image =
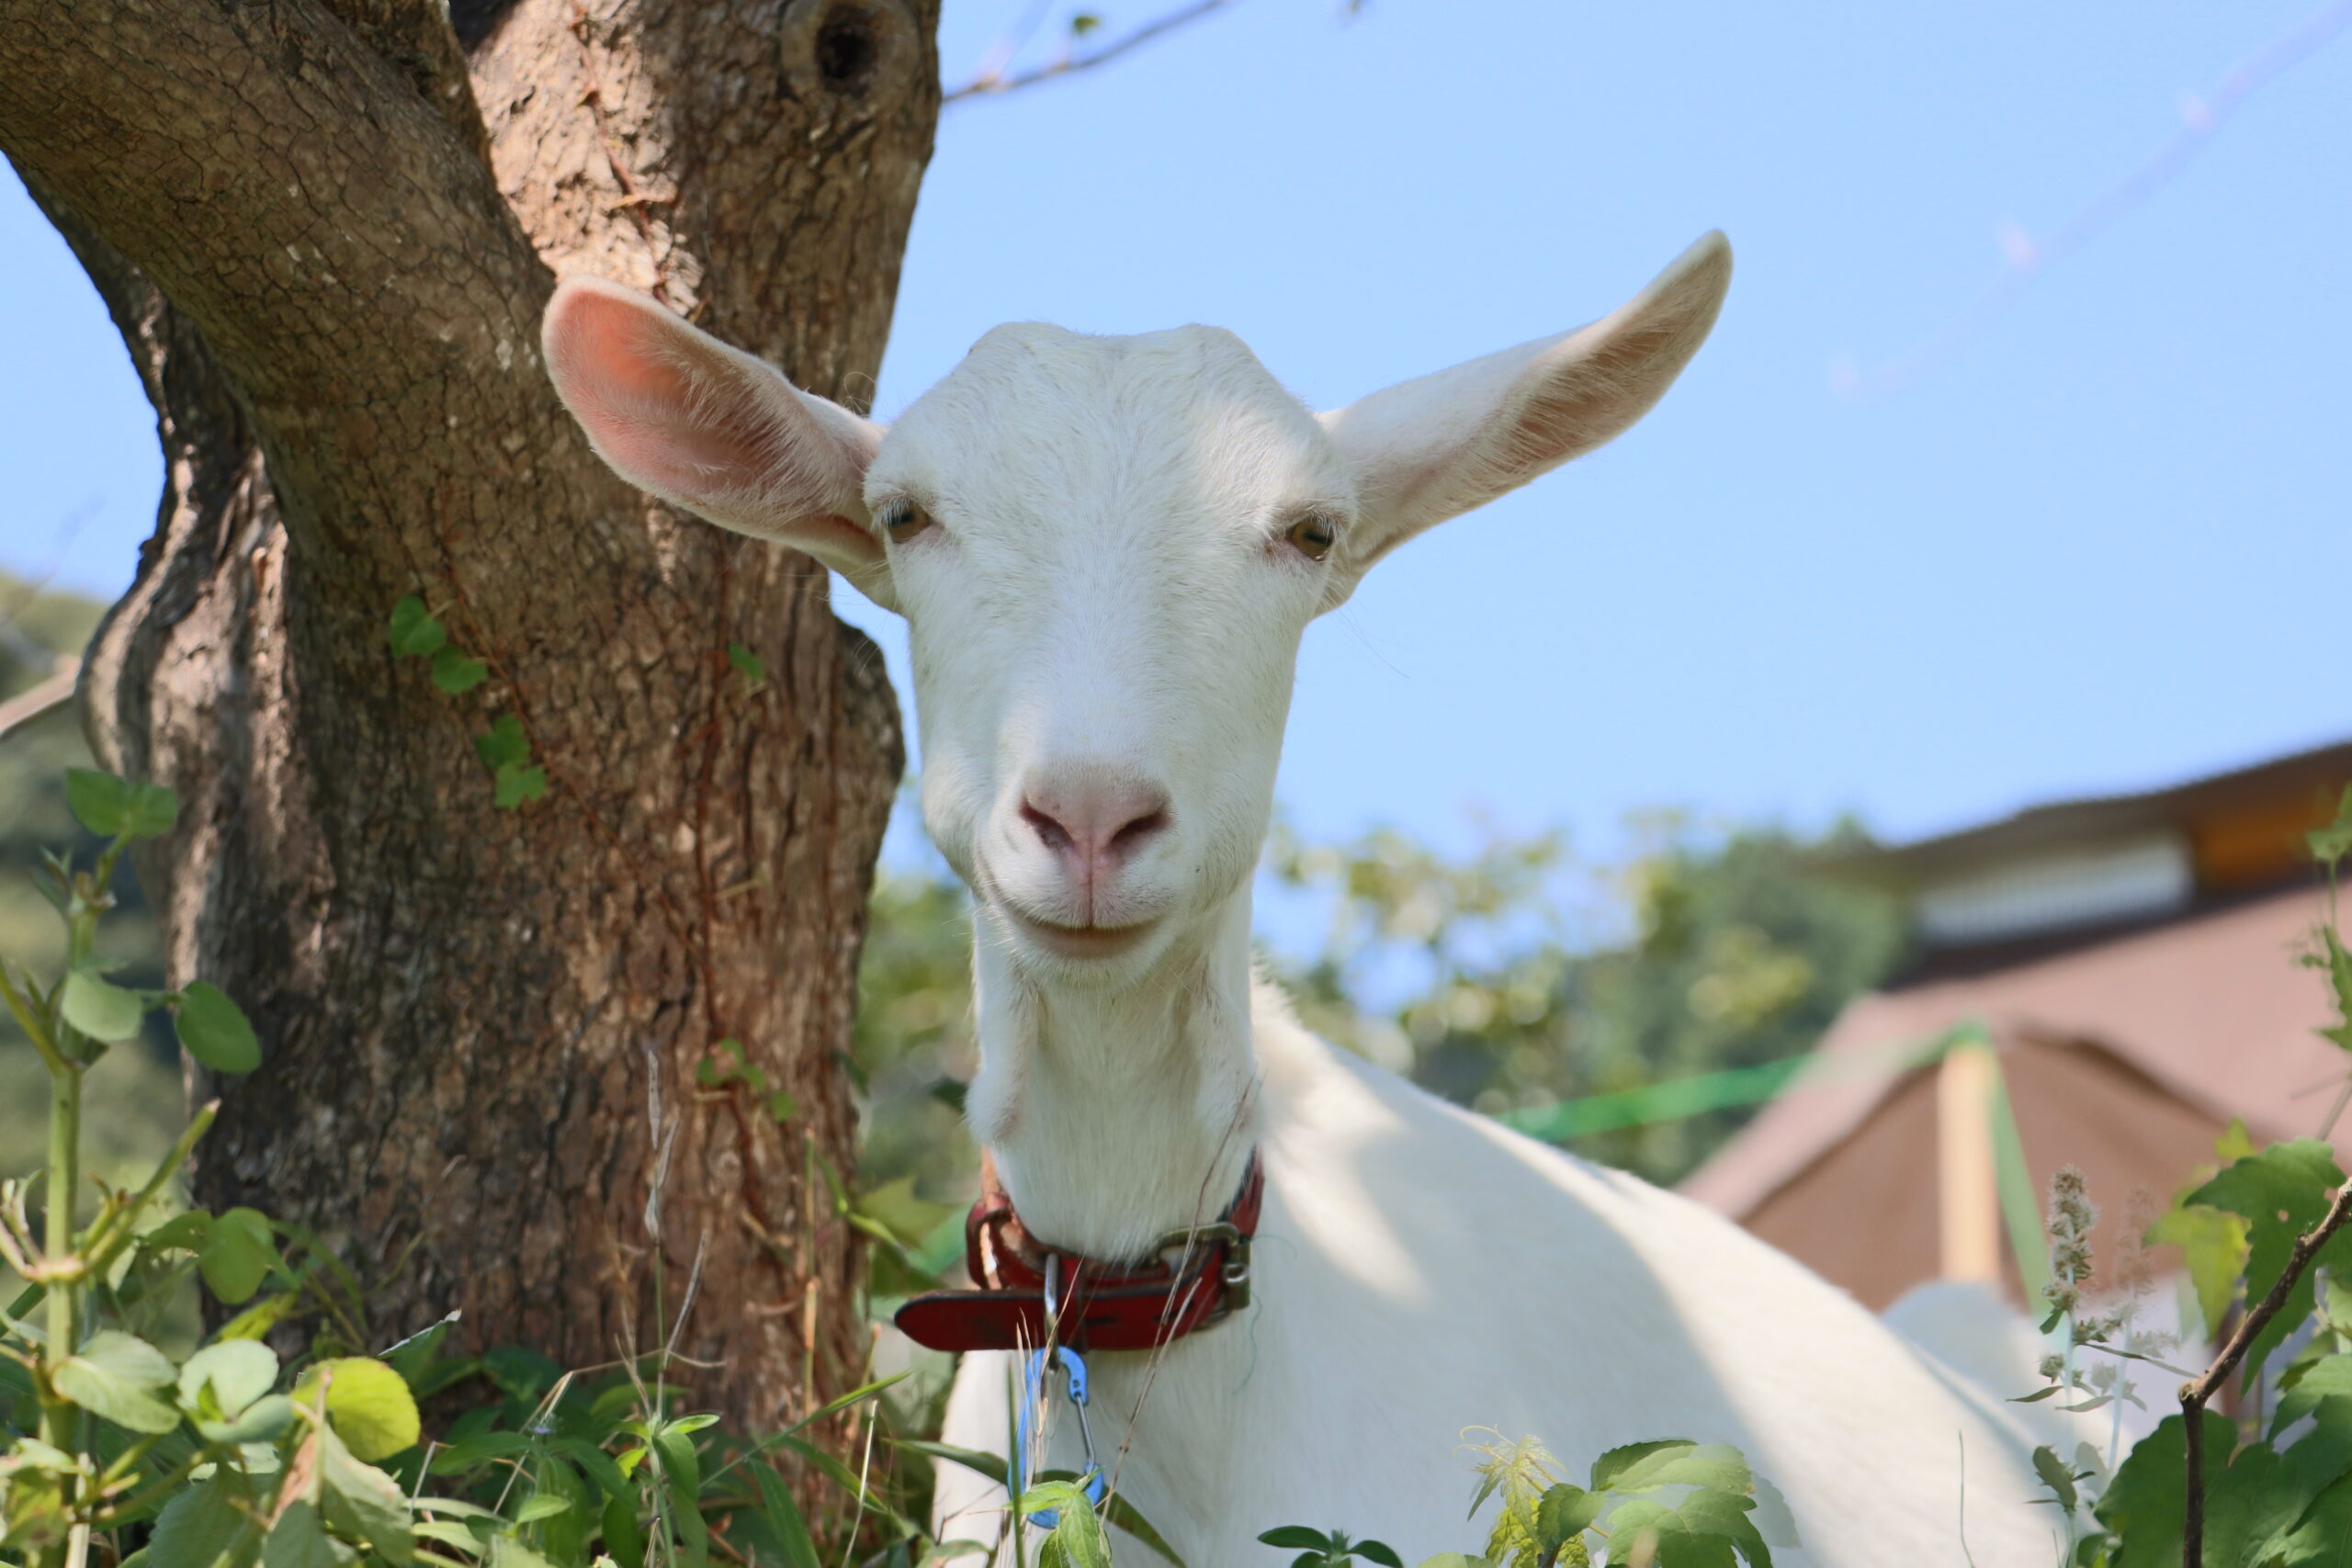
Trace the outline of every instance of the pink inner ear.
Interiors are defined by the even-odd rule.
[[[737,367],[718,361],[695,340],[692,328],[649,302],[614,297],[592,287],[566,289],[552,305],[547,328],[551,376],[601,453],[632,482],[695,508],[724,507],[760,491],[773,458],[759,437],[764,421]]]

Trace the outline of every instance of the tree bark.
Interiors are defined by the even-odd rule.
[[[156,412],[168,472],[155,535],[87,660],[85,719],[106,765],[177,789],[183,817],[140,866],[159,909],[172,980],[214,979],[247,1006],[266,1043],[262,1069],[231,1083],[196,1173],[200,1202],[254,1204],[327,1235],[372,1287],[370,1334],[380,1347],[459,1307],[468,1342],[530,1344],[580,1367],[660,1347],[683,1296],[699,1264],[699,1302],[676,1341],[721,1409],[752,1430],[807,1411],[864,1363],[854,1234],[833,1221],[822,1165],[851,1168],[854,1122],[836,1057],[848,1046],[865,890],[903,759],[895,705],[871,645],[833,619],[813,562],[668,513],[605,472],[555,400],[537,358],[537,319],[557,275],[588,270],[646,288],[824,395],[861,405],[884,346],[903,244],[937,116],[936,0],[0,0],[0,144],[69,238],[112,310]],[[492,677],[454,697],[387,643],[387,613],[418,593]],[[500,810],[472,739],[505,714],[520,721],[550,788],[520,810]],[[695,1079],[720,1040],[737,1039],[782,1099]]]

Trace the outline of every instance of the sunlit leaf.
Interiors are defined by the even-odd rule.
[[[421,1429],[418,1409],[405,1382],[390,1367],[370,1358],[341,1358],[314,1365],[293,1392],[296,1401],[306,1407],[315,1407],[322,1380],[326,1383],[326,1413],[336,1432],[357,1459],[371,1461],[390,1457],[416,1444]]]

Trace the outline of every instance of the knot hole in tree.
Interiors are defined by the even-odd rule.
[[[920,54],[915,24],[901,0],[793,0],[784,14],[780,45],[786,81],[791,91],[804,101],[825,99],[854,103],[868,110],[879,109],[903,95]]]

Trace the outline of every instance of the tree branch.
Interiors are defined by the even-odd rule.
[[[72,702],[81,664],[74,659],[62,659],[51,675],[27,691],[0,703],[0,739],[5,739],[10,733]]]
[[[1070,51],[1048,64],[1024,72],[1007,74],[1001,68],[987,70],[944,95],[943,105],[981,96],[1007,93],[1098,67],[1233,5],[1236,0],[1197,0],[1144,24],[1090,52]]]
[[[355,29],[363,41],[410,79],[427,104],[447,121],[486,166],[490,161],[490,141],[469,77],[465,52],[450,23],[447,5],[435,0],[324,0],[327,7]]]
[[[2282,1271],[2260,1303],[2242,1318],[2222,1352],[2200,1376],[2180,1388],[2179,1400],[2183,1414],[2186,1453],[2186,1504],[2182,1568],[2201,1568],[2204,1492],[2202,1416],[2209,1400],[2234,1372],[2249,1348],[2279,1311],[2315,1256],[2352,1214],[2352,1181],[2338,1191],[2320,1224],[2298,1239]]]
[[[324,497],[366,491],[390,428],[439,425],[457,446],[490,442],[534,421],[560,429],[551,394],[512,367],[528,361],[551,276],[501,197],[491,175],[406,76],[314,0],[223,8],[196,0],[92,0],[63,9],[46,0],[0,0],[0,143],[25,173],[149,277],[193,321],[254,413],[291,521],[320,516]],[[399,486],[355,510],[380,513]]]

